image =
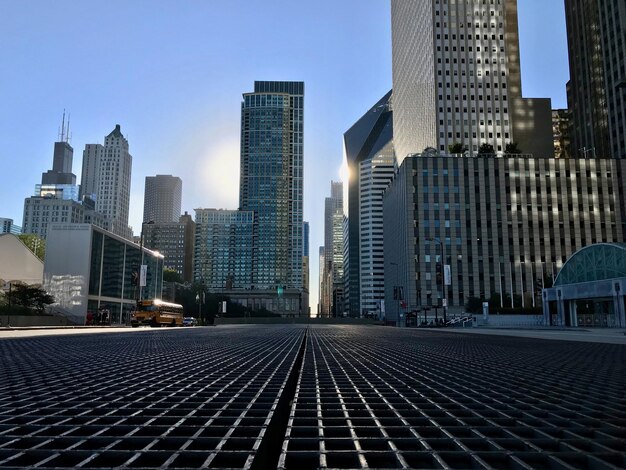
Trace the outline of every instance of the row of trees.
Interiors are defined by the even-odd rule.
[[[448,146],[449,154],[463,154],[468,151],[468,146],[461,142],[455,142]],[[484,143],[480,145],[477,153],[483,155],[493,155],[496,153],[493,144]],[[509,155],[519,154],[523,151],[519,148],[518,143],[512,142],[506,144],[504,154]]]
[[[46,306],[51,305],[55,301],[54,297],[49,294],[40,287],[21,283],[12,283],[10,289],[0,296],[0,311],[10,314],[44,314]]]

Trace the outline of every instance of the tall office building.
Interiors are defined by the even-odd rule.
[[[226,290],[240,289],[248,291],[254,287],[254,268],[253,263],[255,228],[255,213],[250,211],[212,209],[196,209],[194,259],[194,281],[202,284],[213,292],[222,292]]]
[[[164,223],[173,223],[178,222],[181,214],[182,202],[182,180],[178,177],[170,175],[158,175],[154,176],[146,176],[145,182],[143,222],[152,221],[157,224]]]
[[[109,223],[105,216],[96,212],[88,205],[84,205],[79,202],[79,187],[76,183],[76,176],[72,173],[73,155],[73,149],[69,143],[69,121],[66,127],[64,114],[58,142],[54,143],[53,164],[53,169],[42,174],[41,184],[36,184],[34,195],[25,199],[23,217],[23,234],[35,234],[45,239],[48,232],[48,226],[52,223],[81,223],[88,222],[105,229],[109,229]]]
[[[572,155],[571,150],[570,127],[570,123],[571,123],[569,110],[565,109],[556,109],[552,111],[553,138],[555,154],[555,158],[570,158]]]
[[[355,123],[344,135],[344,149],[349,171],[347,215],[347,223],[344,253],[344,285],[345,311],[348,316],[358,317],[364,315],[378,314],[384,295],[384,278],[382,235],[382,195],[394,173],[395,159],[393,140],[393,122],[390,91],[384,96]]]
[[[259,236],[255,239],[254,284],[256,289],[276,289],[280,286],[301,292],[303,281],[302,263],[303,253],[303,120],[304,82],[278,82],[256,81],[253,92],[243,94],[241,125],[241,163],[239,207],[243,211],[254,211]]]
[[[551,129],[551,108],[549,99],[522,99],[517,10],[517,0],[486,1],[482,0],[452,1],[428,0],[391,0],[394,133],[395,152],[400,162],[408,155],[422,152],[429,147],[446,153],[451,145],[460,143],[466,146],[470,154],[477,155],[482,144],[491,144],[495,153],[505,153],[507,144],[515,142],[521,151],[539,156],[554,156]]]
[[[626,231],[625,191],[626,183],[626,160],[606,159],[561,159],[512,156],[500,158],[482,157],[444,156],[414,156],[405,159],[384,197],[384,225],[385,293],[387,320],[398,321],[400,314],[426,307],[442,306],[445,298],[453,313],[461,313],[468,298],[490,299],[510,308],[512,302],[526,307],[541,306],[539,279],[555,275],[569,257],[578,249],[596,243],[623,242]],[[450,265],[450,274],[445,289],[441,265]],[[394,292],[395,286],[402,287],[404,308]]]
[[[180,216],[178,221],[174,222],[164,222],[144,225],[144,247],[160,252],[164,257],[164,267],[175,270],[185,282],[192,282],[193,278],[193,262],[195,231],[195,224],[191,216],[185,212],[185,214]]]
[[[319,268],[318,273],[318,299],[317,316],[324,316],[323,309],[322,305],[324,301],[323,298],[325,294],[325,284],[324,275],[325,255],[325,247],[320,245],[318,252],[318,264]]]
[[[321,312],[323,316],[335,316],[343,314],[343,294],[344,290],[343,255],[343,183],[331,181],[331,195],[325,199],[324,236],[325,245],[324,266],[319,268],[323,270],[323,295],[321,299]]]
[[[565,0],[565,7],[568,41],[570,76],[568,84],[568,106],[571,112],[571,126],[572,152],[576,157],[587,157],[594,156],[603,157],[626,158],[626,3],[622,1],[592,0]]]
[[[105,137],[104,145],[96,144],[87,144],[83,153],[83,161],[81,181],[81,196],[95,199],[95,209],[106,216],[111,222],[111,232],[128,239],[132,239],[132,231],[128,225],[129,215],[132,157],[129,152],[128,141],[121,132],[121,128],[118,123],[113,131]]]

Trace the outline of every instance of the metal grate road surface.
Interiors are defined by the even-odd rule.
[[[0,341],[0,468],[196,468],[204,466],[215,468],[250,467],[259,453],[288,378],[297,360],[305,330],[301,328],[245,328],[161,330],[123,334],[81,335]]]
[[[310,468],[585,468],[626,468],[626,348],[622,346],[391,329],[336,327],[317,327],[310,330],[280,461],[281,468],[304,470]]]
[[[0,340],[0,468],[88,468],[153,469],[196,468],[305,469],[322,468],[510,468],[587,469],[626,468],[626,346],[383,328],[348,326],[254,326],[176,329]]]

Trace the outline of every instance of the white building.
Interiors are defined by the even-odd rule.
[[[95,209],[106,216],[111,222],[111,231],[127,239],[132,239],[132,231],[128,225],[129,213],[132,158],[129,152],[128,142],[121,132],[119,123],[112,132],[105,137],[104,145],[96,144],[87,144],[83,153],[83,163],[81,181],[82,186],[81,195],[91,197],[96,201]]]
[[[36,256],[32,252],[27,246],[23,244],[17,236],[12,234],[0,234],[0,281],[1,279],[0,288],[4,287],[5,283],[17,281],[27,284],[41,284],[43,277],[43,262]]]
[[[361,272],[359,278],[360,286],[361,308],[363,314],[381,316],[381,302],[384,298],[384,255],[383,232],[383,195],[394,175],[396,166],[393,145],[390,141],[377,155],[372,158],[361,161],[359,165],[360,255],[359,267]]]

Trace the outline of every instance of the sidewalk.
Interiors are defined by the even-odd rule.
[[[422,331],[428,331],[452,333],[508,336],[541,339],[571,341],[589,342],[611,344],[622,344],[626,345],[626,329],[620,328],[545,328],[456,328],[434,329],[425,329]]]

